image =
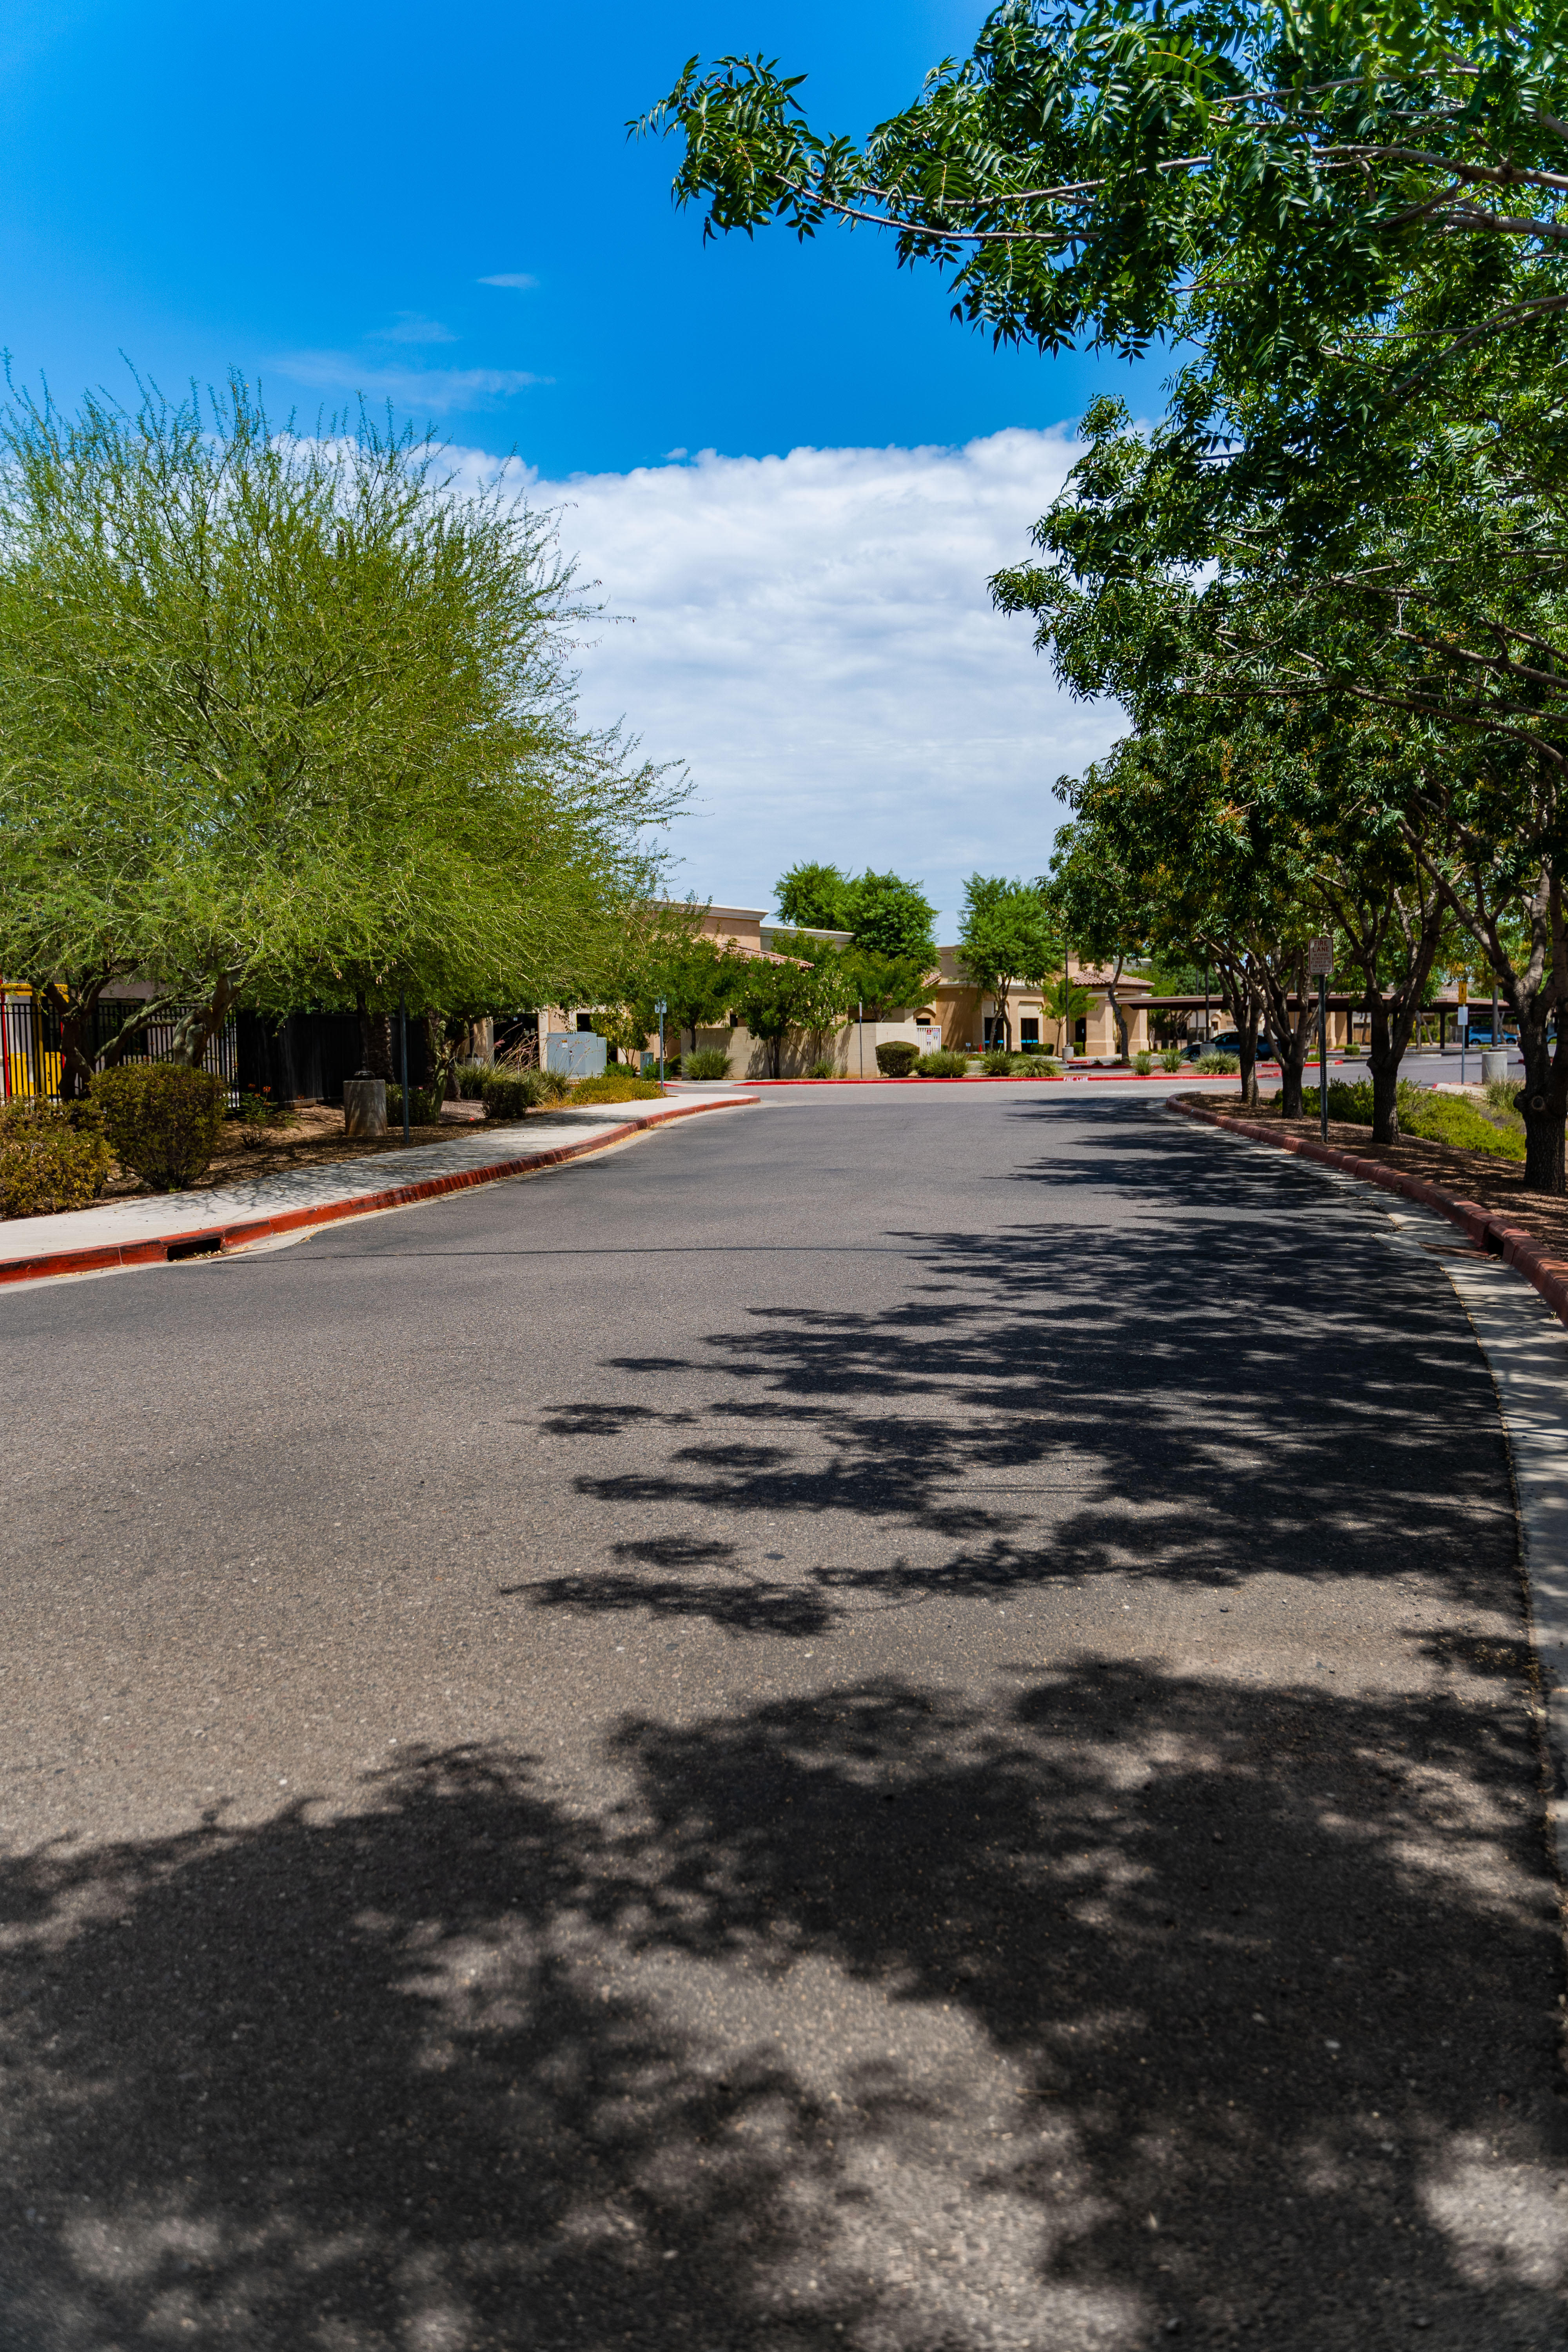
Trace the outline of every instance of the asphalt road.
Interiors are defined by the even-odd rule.
[[[787,1093],[581,1164],[237,1259],[41,1286],[0,1297],[7,1383],[0,1906],[0,2347],[12,2352],[210,2345],[255,2352],[1129,2352],[1152,2344],[1561,2352],[1568,2263],[1568,2129],[1558,2048],[1564,1965],[1545,1846],[1511,1486],[1489,1376],[1442,1269],[1393,1245],[1378,1205],[1117,1088]]]

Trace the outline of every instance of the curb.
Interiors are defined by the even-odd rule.
[[[1221,1128],[1391,1191],[1436,1212],[1463,1230],[1476,1248],[1499,1258],[1522,1275],[1562,1321],[1568,1325],[1568,1261],[1554,1255],[1525,1228],[1507,1223],[1500,1216],[1405,1171],[1308,1139],[1282,1136],[1259,1123],[1186,1103],[1172,1102],[1167,1108],[1182,1116]]]
[[[272,1215],[209,1224],[141,1241],[44,1253],[29,1257],[0,1261],[0,1285],[55,1276],[182,1261],[194,1256],[220,1254],[261,1240],[429,1200],[572,1160],[676,1119],[710,1111],[750,1107],[745,1100],[681,1105],[603,1129],[583,1141],[522,1154],[510,1160]]]

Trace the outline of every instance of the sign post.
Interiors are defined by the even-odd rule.
[[[1308,975],[1316,978],[1318,985],[1320,1065],[1320,1126],[1321,1141],[1327,1144],[1329,1122],[1328,1081],[1327,1001],[1328,981],[1333,968],[1333,943],[1331,936],[1317,936],[1309,944]]]
[[[666,1091],[665,1065],[665,1036],[664,1033],[667,1001],[662,995],[655,1002],[658,1024],[658,1057],[659,1081],[661,1095]]]
[[[403,1120],[403,1140],[405,1147],[409,1144],[409,1093],[405,991],[400,988],[399,1005],[399,1019],[401,1091]]]
[[[1467,996],[1468,992],[1468,982],[1462,980],[1458,985],[1460,1001],[1458,1005],[1456,1018],[1458,1030],[1461,1059],[1460,1085],[1466,1084],[1466,1059],[1469,1011]]]

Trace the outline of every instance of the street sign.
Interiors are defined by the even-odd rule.
[[[1310,940],[1308,954],[1308,972],[1310,978],[1318,979],[1331,975],[1333,969],[1333,943],[1331,936],[1319,936]]]
[[[1462,1009],[1468,1003],[1468,977],[1460,976],[1457,982],[1457,1000],[1458,1004]]]
[[[655,1010],[658,1017],[662,1020],[667,1012],[667,1001],[663,996],[656,1000]]]
[[[1462,998],[1458,1006],[1456,1015],[1458,1026],[1462,1030],[1468,1030],[1469,1016],[1469,1006]]]

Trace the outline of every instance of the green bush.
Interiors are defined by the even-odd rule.
[[[661,1090],[657,1080],[647,1080],[632,1076],[629,1071],[615,1070],[598,1076],[579,1080],[571,1087],[570,1099],[574,1103],[607,1103],[659,1098]]]
[[[875,1050],[879,1069],[884,1076],[900,1078],[909,1076],[921,1057],[917,1045],[909,1040],[894,1040],[878,1045]]]
[[[1512,1115],[1505,1126],[1463,1097],[1441,1095],[1407,1081],[1400,1081],[1395,1094],[1400,1132],[1406,1137],[1442,1143],[1452,1148],[1474,1150],[1519,1162],[1527,1157],[1523,1119],[1511,1110],[1511,1088],[1504,1089],[1510,1099],[1500,1108]],[[1328,1092],[1330,1120],[1371,1128],[1373,1117],[1373,1090],[1370,1080],[1351,1084],[1331,1080]],[[1317,1118],[1321,1097],[1318,1088],[1303,1088],[1303,1117]]]
[[[986,1076],[1011,1076],[1013,1066],[1013,1056],[1004,1048],[994,1048],[985,1052],[981,1058],[981,1069]]]
[[[182,1190],[197,1181],[209,1165],[224,1117],[226,1087],[222,1079],[209,1071],[171,1064],[131,1063],[98,1074],[91,1082],[90,1098],[102,1113],[105,1134],[118,1161],[155,1187],[172,1192]]]
[[[948,1079],[963,1077],[967,1070],[967,1057],[960,1052],[939,1049],[921,1055],[916,1066],[916,1074],[922,1077]]]
[[[1133,1057],[1133,1066],[1135,1074],[1142,1076],[1151,1075],[1153,1068],[1153,1055],[1148,1051],[1139,1051]]]
[[[513,1071],[485,1069],[479,1093],[489,1118],[504,1121],[520,1119],[542,1098],[542,1074],[535,1070]]]
[[[1182,1066],[1183,1055],[1179,1047],[1168,1047],[1161,1051],[1158,1057],[1162,1070],[1168,1074],[1176,1074]]]
[[[104,1136],[101,1109],[89,1100],[62,1108],[30,1098],[0,1108],[0,1220],[85,1209],[96,1196],[111,1163],[111,1150]]]
[[[432,1126],[439,1123],[441,1097],[434,1089],[411,1086],[409,1091],[409,1118],[411,1126]],[[389,1128],[401,1127],[403,1119],[403,1097],[400,1084],[389,1082],[386,1088],[386,1112]]]
[[[1240,1067],[1239,1058],[1237,1055],[1222,1052],[1208,1052],[1201,1055],[1195,1065],[1196,1073],[1208,1076],[1237,1074]]]
[[[1489,1081],[1485,1086],[1484,1092],[1488,1102],[1493,1110],[1517,1116],[1516,1097],[1522,1089],[1521,1083],[1511,1079]]]
[[[820,1081],[836,1079],[841,1075],[836,1064],[829,1059],[820,1059],[812,1065],[805,1075],[812,1079]]]
[[[456,1064],[454,1073],[461,1099],[485,1099],[485,1082],[492,1074],[489,1066],[477,1061]]]
[[[730,1075],[728,1053],[722,1048],[706,1048],[693,1053],[685,1059],[683,1074],[689,1080],[710,1080],[725,1078]],[[826,1066],[826,1075],[833,1075],[830,1065]],[[811,1074],[821,1075],[821,1066]]]

